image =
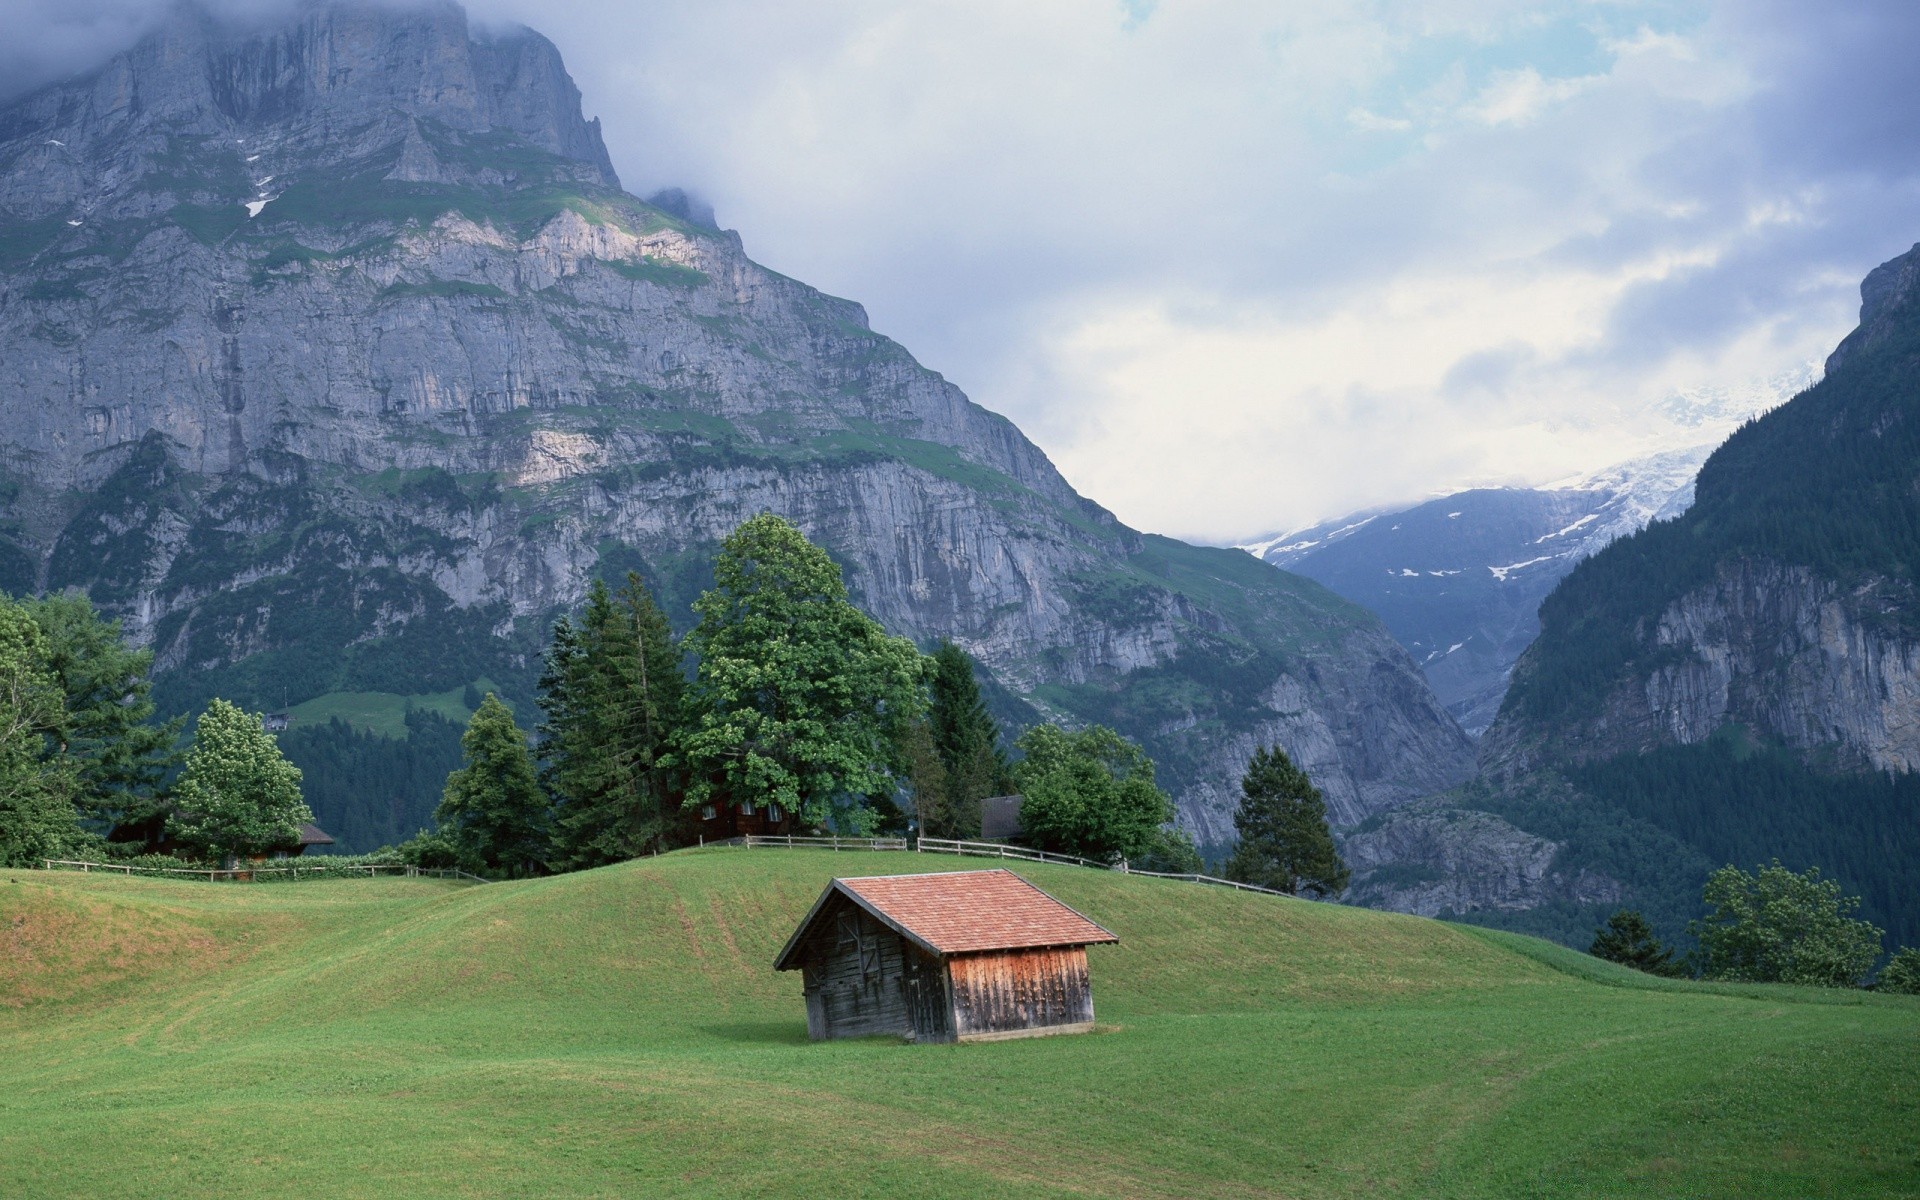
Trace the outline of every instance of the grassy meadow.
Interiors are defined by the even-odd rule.
[[[473,887],[407,879],[232,885],[39,872],[0,873],[0,1196],[840,1196],[1731,1197],[1920,1196],[1920,1001],[1776,987],[1716,987],[1654,980],[1533,940],[1401,916],[1071,868],[1021,865],[1022,874],[1118,933],[1123,944],[1090,950],[1100,1033],[958,1047],[806,1040],[798,976],[772,972],[772,957],[829,877],[976,866],[935,856],[712,848],[544,880]]]

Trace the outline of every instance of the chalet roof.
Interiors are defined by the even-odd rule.
[[[335,839],[313,824],[309,822],[300,824],[298,844],[302,846],[335,844]]]
[[[811,927],[835,894],[842,895],[924,950],[938,957],[987,951],[1082,945],[1119,942],[1119,938],[1007,869],[834,879],[825,889],[776,960],[776,970],[798,968],[795,955]]]

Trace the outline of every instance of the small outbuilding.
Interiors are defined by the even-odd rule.
[[[1120,941],[1112,933],[1006,869],[835,879],[823,892],[775,961],[776,970],[801,970],[810,1038],[820,1039],[889,1034],[920,1042],[975,1041],[1089,1031],[1094,1019],[1086,946]]]

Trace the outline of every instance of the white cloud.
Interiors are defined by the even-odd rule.
[[[1464,111],[1468,118],[1490,126],[1526,124],[1534,121],[1550,108],[1575,96],[1601,82],[1599,77],[1546,79],[1534,68],[1527,67],[1517,70],[1499,72]]]

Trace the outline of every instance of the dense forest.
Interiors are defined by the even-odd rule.
[[[430,827],[448,775],[461,764],[461,725],[430,709],[413,709],[406,713],[407,738],[393,738],[358,729],[335,717],[324,725],[296,726],[279,735],[281,750],[303,772],[303,789],[316,823],[335,838],[338,851],[364,852],[403,841],[422,829]]]
[[[1570,770],[1570,778],[1602,804],[1667,831],[1716,866],[1732,864],[1748,868],[1775,858],[1796,871],[1814,865],[1862,898],[1862,915],[1887,931],[1892,943],[1920,943],[1920,912],[1914,907],[1920,884],[1920,776],[1872,774],[1835,777],[1808,769],[1786,748],[1752,743],[1730,728],[1699,745],[1668,747]]]

